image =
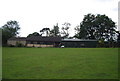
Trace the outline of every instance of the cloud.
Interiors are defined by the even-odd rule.
[[[95,1],[102,2],[106,2],[115,1],[113,0],[96,0]]]
[[[115,12],[119,10],[120,10],[120,7],[119,9],[117,8],[113,8],[112,11],[116,11]]]

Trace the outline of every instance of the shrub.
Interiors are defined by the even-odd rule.
[[[17,41],[16,46],[17,47],[23,47],[25,46],[21,43],[18,43]]]

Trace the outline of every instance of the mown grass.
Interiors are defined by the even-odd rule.
[[[3,79],[117,79],[118,77],[118,49],[116,48],[3,48]]]

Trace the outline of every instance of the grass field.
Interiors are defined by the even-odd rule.
[[[117,79],[118,75],[118,49],[116,48],[3,48],[3,70],[3,79]]]

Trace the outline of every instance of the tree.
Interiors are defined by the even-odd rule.
[[[75,36],[75,38],[79,38],[80,26],[78,25],[74,28],[75,32],[74,38]]]
[[[56,38],[56,36],[60,36],[59,27],[58,28],[58,24],[57,22],[56,26],[54,26],[52,30],[50,32],[51,36],[55,36]]]
[[[61,35],[62,33],[62,38],[68,38],[69,34],[69,31],[68,31],[71,25],[70,23],[66,22],[63,24],[61,25],[63,25]]]
[[[120,32],[118,30],[117,34],[118,33],[117,41],[119,41],[120,39]]]
[[[79,38],[84,39],[93,39],[102,40],[106,41],[104,40],[108,41],[112,41],[116,40],[115,37],[116,32],[115,28],[116,30],[115,22],[112,21],[108,16],[104,15],[99,15],[101,14],[96,15],[92,14],[89,14],[85,15],[85,16],[83,20],[80,24],[80,30],[78,34],[79,34]]]
[[[95,31],[96,39],[102,39],[110,42],[116,40],[116,36],[115,38],[116,33],[116,29],[115,22],[112,21],[108,16],[104,15],[99,15],[99,13],[96,17],[95,24],[94,26],[96,30],[95,29],[96,33]]]
[[[5,45],[7,44],[7,41],[9,38],[17,36],[19,34],[18,30],[20,30],[20,29],[19,25],[17,21],[11,21],[13,20],[9,21],[5,24],[5,25],[1,27],[2,31],[2,44]]]
[[[117,31],[118,34],[117,39],[117,46],[120,47],[120,31]]]
[[[43,34],[46,34],[46,36],[50,36],[50,29],[48,28],[44,28],[41,30],[40,31],[42,37]],[[45,33],[45,32],[46,32],[47,33]]]
[[[83,20],[80,24],[80,30],[78,34],[79,34],[79,38],[84,39],[95,39],[94,34],[94,27],[93,26],[95,18],[95,15],[89,14],[87,16],[86,14]]]
[[[35,36],[39,36],[41,35],[37,32],[35,32],[33,33],[28,35],[27,37]]]

